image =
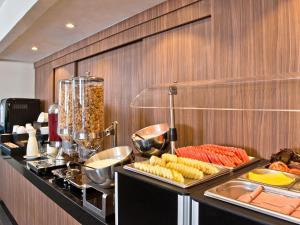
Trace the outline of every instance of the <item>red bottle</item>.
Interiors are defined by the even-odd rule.
[[[56,104],[52,104],[54,105],[50,105],[48,111],[48,119],[49,133],[49,137],[50,145],[54,147],[56,147],[60,146],[61,142],[61,138],[60,137],[57,133],[58,119],[58,105]]]

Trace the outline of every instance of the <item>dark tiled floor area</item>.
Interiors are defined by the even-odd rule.
[[[13,225],[13,224],[10,219],[8,215],[7,215],[5,210],[4,209],[2,204],[0,204],[0,225]]]

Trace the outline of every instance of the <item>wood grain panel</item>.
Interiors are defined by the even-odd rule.
[[[212,19],[213,23],[213,57],[214,67],[210,79],[219,79],[239,77],[274,76],[278,74],[284,74],[290,72],[300,71],[300,42],[299,40],[300,32],[299,26],[300,22],[300,2],[293,0],[289,1],[275,0],[262,1],[254,0],[232,0],[228,1],[218,0],[214,0],[212,7],[213,15]],[[205,123],[204,132],[204,142],[209,143],[215,143],[241,146],[247,148],[250,154],[267,158],[273,153],[277,152],[280,148],[291,147],[300,147],[299,134],[300,114],[296,113],[270,112],[206,112],[204,118]],[[293,97],[299,90],[299,88],[292,91],[287,87],[286,92],[290,97],[289,101],[293,101]],[[271,99],[275,105],[280,102],[280,95],[275,96]],[[236,96],[241,102],[245,101],[240,96]],[[262,98],[265,96],[257,96]]]
[[[300,1],[296,0],[218,0],[192,1],[170,0],[159,6],[155,7],[95,35],[53,55],[37,63],[37,74],[49,74],[52,68],[90,56],[97,55],[83,60],[79,64],[80,73],[88,71],[105,78],[106,112],[106,121],[107,125],[113,120],[118,119],[121,123],[121,144],[130,144],[129,134],[142,127],[156,123],[168,121],[168,112],[163,110],[133,110],[129,108],[130,101],[142,89],[156,84],[175,81],[223,79],[242,77],[272,76],[300,71]],[[180,132],[178,146],[206,143],[215,143],[245,147],[251,155],[268,158],[271,154],[284,147],[300,147],[299,135],[300,115],[296,113],[247,112],[177,111],[176,122]],[[299,88],[287,87],[284,93],[289,95],[288,104],[295,102],[294,96],[298,93]],[[38,94],[45,100],[54,98],[47,90]],[[281,94],[274,94],[273,105],[283,100]],[[246,101],[240,92],[235,97],[241,105]],[[40,80],[36,85],[36,90],[45,83]],[[223,96],[224,101],[230,102],[232,97]],[[141,42],[123,46],[136,40]],[[198,98],[192,95],[187,101]]]
[[[210,33],[210,20],[208,19],[203,21],[184,26],[143,40],[143,41],[88,59],[78,62],[78,69],[79,75],[89,71],[94,75],[103,77],[105,81],[105,120],[107,126],[113,120],[118,120],[120,124],[119,140],[121,145],[127,144],[131,144],[129,136],[135,131],[149,125],[164,122],[168,122],[168,111],[154,110],[139,110],[130,108],[130,103],[135,96],[142,90],[147,87],[163,83],[175,81],[182,81],[200,79],[204,79],[208,76],[209,65]],[[201,143],[202,138],[201,135],[202,131],[201,120],[196,119],[203,114],[200,112],[189,112],[186,114],[178,111],[177,118],[177,124],[179,125],[180,139],[179,143],[182,145],[194,139],[197,143]],[[201,64],[197,64],[200,57],[202,60]],[[194,117],[198,122],[193,121]]]
[[[58,102],[58,84],[59,80],[68,79],[72,78],[72,77],[76,76],[76,63],[74,62],[69,64],[68,64],[61,67],[55,68],[54,75],[55,79],[54,86],[54,90],[55,88],[54,94],[55,102]]]
[[[210,72],[211,32],[210,28],[211,24],[209,17],[208,19],[180,27],[148,38],[143,41],[143,70],[143,76],[138,85],[140,89],[158,85],[162,83],[171,83],[175,81],[181,82],[182,81],[203,80],[207,79]],[[179,146],[187,145],[193,143],[198,144],[202,143],[202,111],[186,111],[176,110],[176,124],[178,128],[178,136],[179,140],[177,144]],[[161,122],[169,122],[169,112],[166,110],[146,110],[142,115],[141,124],[138,125],[139,128],[149,125]],[[176,101],[191,101],[198,96],[189,96],[190,99],[176,99]]]
[[[139,25],[143,23],[154,19],[184,7],[200,0],[179,0],[171,1],[166,1],[145,11],[140,13],[121,22],[104,30],[97,33],[79,42],[72,45],[37,62],[35,65],[37,67],[50,62],[56,59],[64,56],[87,46],[103,40],[128,29]]]
[[[130,136],[132,133],[132,124],[135,119],[131,116],[130,102],[137,92],[135,91],[135,82],[139,80],[141,76],[141,54],[142,46],[141,41],[127,46],[78,62],[78,74],[84,74],[89,71],[94,76],[105,78],[104,79],[105,119],[105,125],[108,126],[116,119],[119,123],[118,137],[119,145],[126,145],[130,144]],[[105,139],[105,146],[110,148],[110,140]]]
[[[3,201],[16,221],[20,225],[66,225],[79,225],[78,222],[44,194],[34,186],[28,181],[17,171],[4,160],[0,158],[0,178],[1,182],[0,191],[0,197]]]
[[[82,48],[70,53],[63,57],[56,59],[51,62],[52,67],[56,67],[75,61],[95,55],[112,49],[141,39],[151,35],[171,29],[184,24],[188,23],[210,16],[210,1],[207,0],[203,1],[199,1],[174,11],[173,11],[137,25],[102,40],[86,46]]]
[[[53,103],[54,97],[54,75],[52,66],[48,64],[45,65],[35,69],[35,97],[42,100],[42,108],[46,113],[48,110],[48,106]]]

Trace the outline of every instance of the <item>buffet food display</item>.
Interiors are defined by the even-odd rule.
[[[237,178],[217,186],[206,191],[205,195],[219,200],[227,202],[250,209],[273,216],[292,222],[299,224],[300,222],[300,166],[300,157],[297,152],[291,149],[282,149],[279,153],[273,154],[269,164],[251,170]]]
[[[233,204],[256,211],[279,218],[295,223],[300,224],[300,193],[259,184],[247,181],[239,180],[235,179],[222,184],[212,188],[206,191],[205,194],[206,196]]]
[[[240,177],[242,179],[248,180],[249,181],[263,184],[267,185],[276,186],[282,188],[288,188],[298,180],[298,176],[293,174],[262,168],[257,168],[255,169],[250,171]]]
[[[179,187],[185,188],[190,187],[222,175],[228,173],[229,171],[228,169],[221,166],[215,165],[197,160],[188,158],[180,157],[171,154],[165,153],[161,157],[153,156],[149,160],[140,162],[136,162],[132,164],[124,166],[124,168],[131,171],[150,177],[154,178]]]
[[[270,160],[271,164],[267,166],[268,168],[273,170],[277,170],[294,174],[300,175],[300,154],[299,154],[295,151],[291,149],[283,149],[279,152],[277,153],[272,155]]]
[[[176,150],[176,155],[164,153],[160,158],[156,156],[152,156],[149,161],[139,162],[124,167],[125,169],[151,177],[174,185],[180,187],[186,188],[206,181],[212,179],[221,175],[248,165],[259,160],[253,157],[248,156],[245,150],[240,148],[222,146],[211,144],[204,144],[206,145],[182,147]]]
[[[191,146],[179,148],[175,151],[178,156],[185,157],[195,159],[205,162],[223,166],[233,170],[241,169],[240,168],[259,160],[255,158],[248,155],[245,150],[240,148],[223,146],[211,144],[204,144],[206,145],[195,146]]]

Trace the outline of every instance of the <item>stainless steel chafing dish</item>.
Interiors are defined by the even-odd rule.
[[[300,224],[300,219],[287,215],[273,211],[250,204],[237,200],[241,195],[254,191],[258,186],[263,186],[265,192],[273,193],[295,198],[300,198],[300,193],[295,192],[276,188],[268,186],[241,180],[232,180],[217,186],[205,191],[204,195],[209,197],[233,204],[242,207],[272,216],[288,221],[298,224]]]

